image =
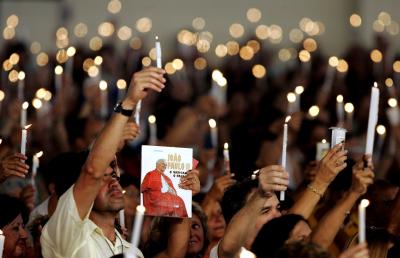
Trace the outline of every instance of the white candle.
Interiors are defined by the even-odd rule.
[[[330,91],[334,80],[334,78],[336,71],[336,67],[338,64],[338,58],[334,56],[333,56],[329,58],[328,65],[327,67],[323,85],[322,87],[322,91],[325,92],[326,92]]]
[[[139,127],[140,125],[140,120],[141,104],[141,100],[139,100],[136,106],[135,111],[135,122]]]
[[[213,119],[209,119],[208,123],[209,123],[210,128],[211,138],[212,147],[216,149],[217,147],[218,149],[218,130],[216,121]]]
[[[395,98],[390,98],[388,101],[388,105],[391,107],[386,110],[386,114],[390,123],[391,126],[397,126],[400,122],[400,114],[398,106],[397,99]]]
[[[26,126],[22,129],[21,140],[21,150],[20,152],[24,155],[26,154],[26,150],[27,136],[27,130],[31,125],[31,124]]]
[[[316,155],[316,160],[319,161],[327,154],[330,148],[330,143],[324,139],[320,142],[318,142],[316,148],[317,148]]]
[[[43,151],[41,151],[33,155],[32,166],[32,172],[31,183],[34,187],[35,185],[35,178],[37,174],[37,171],[39,167],[40,162],[39,159],[43,154]]]
[[[141,231],[143,220],[144,215],[145,211],[145,207],[142,205],[138,205],[136,208],[136,213],[133,228],[132,232],[132,236],[131,240],[132,248],[137,247],[140,241]]]
[[[301,108],[301,95],[304,91],[304,87],[300,85],[298,86],[296,86],[295,91],[296,96],[296,100],[294,104],[295,108],[295,112],[299,112]]]
[[[149,145],[156,145],[157,143],[157,132],[156,117],[154,115],[150,115],[148,118],[149,126],[150,135],[149,140]]]
[[[0,90],[0,112],[1,114],[2,103],[5,97],[5,95],[4,91]]]
[[[353,104],[349,102],[344,105],[344,109],[346,113],[346,120],[347,128],[348,130],[352,130],[353,124],[353,118],[354,106]]]
[[[4,237],[3,232],[4,231],[0,230],[0,257],[3,257],[3,251],[5,239],[5,235]]]
[[[21,128],[25,127],[26,126],[27,118],[27,110],[29,106],[29,103],[25,101],[22,105],[20,119],[20,124]]]
[[[377,156],[376,157],[377,160],[379,160],[382,153],[382,150],[383,146],[386,136],[386,129],[384,125],[379,125],[376,127],[376,131],[378,135],[377,145],[376,152],[375,152]]]
[[[119,222],[121,227],[124,228],[125,228],[125,218],[124,209],[123,209],[119,211]]]
[[[336,99],[336,111],[338,123],[338,126],[343,126],[344,118],[344,110],[343,101],[343,97],[342,95],[338,95]]]
[[[25,98],[24,96],[25,80],[24,82],[25,77],[25,73],[22,71],[21,70],[18,74],[18,100],[21,102],[23,102]]]
[[[228,174],[229,172],[230,174],[230,162],[229,149],[229,145],[228,143],[224,143],[224,148],[223,152],[224,160],[224,172]]]
[[[358,213],[359,219],[358,217],[359,236],[359,243],[365,243],[366,241],[366,208],[369,204],[369,201],[366,199],[362,199],[358,207]]]
[[[296,112],[296,108],[295,103],[297,98],[295,93],[291,92],[290,91],[287,95],[288,104],[287,109],[287,115],[289,115],[295,112]]]
[[[347,130],[343,128],[337,127],[331,127],[330,129],[332,130],[331,141],[331,148],[332,148],[336,145],[341,143],[345,141],[346,137],[346,134]]]
[[[62,81],[63,67],[61,65],[57,65],[54,70],[55,76],[55,87],[56,95],[61,89],[62,85]]]
[[[286,168],[286,162],[287,150],[288,132],[288,122],[290,121],[291,117],[292,116],[287,116],[285,120],[285,122],[283,130],[283,136],[282,151],[281,164],[284,169]],[[280,200],[283,201],[285,200],[285,191],[281,191],[280,194]]]
[[[102,80],[101,80],[99,84],[99,87],[101,91],[101,108],[100,113],[101,111],[101,117],[104,119],[106,119],[108,114],[108,92],[107,90],[108,86],[106,81]]]
[[[127,85],[125,80],[121,79],[119,79],[116,84],[118,89],[118,98],[117,96],[118,101],[122,101],[122,97],[123,98],[125,94],[126,88]]]
[[[73,71],[73,66],[74,58],[73,58],[76,52],[76,50],[73,46],[69,46],[71,47],[68,47],[67,52],[68,59],[66,65],[66,73],[70,75],[72,79]]]
[[[375,132],[375,128],[377,124],[378,118],[379,98],[379,90],[377,87],[377,83],[375,82],[373,87],[371,89],[371,95],[369,113],[368,127],[367,132],[367,136],[365,154],[367,154],[372,155],[373,151],[374,140]]]
[[[156,60],[157,66],[158,68],[162,68],[162,59],[161,44],[160,44],[158,36],[156,36],[155,39],[156,39],[155,43],[156,55]]]

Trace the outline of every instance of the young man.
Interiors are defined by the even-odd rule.
[[[124,207],[122,189],[119,183],[119,175],[110,166],[117,151],[118,145],[123,135],[124,128],[130,117],[138,101],[146,97],[148,89],[160,92],[165,86],[164,70],[152,67],[134,74],[125,99],[114,109],[115,113],[110,119],[95,142],[93,147],[82,169],[78,180],[59,200],[56,210],[53,215],[43,229],[41,240],[43,258],[69,257],[74,258],[97,258],[108,257],[122,253],[128,249],[129,245],[116,230],[114,224],[118,211]],[[138,248],[135,252],[137,256],[144,257]]]

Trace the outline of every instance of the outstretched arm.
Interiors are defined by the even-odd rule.
[[[315,207],[327,189],[329,185],[334,179],[338,173],[344,169],[347,165],[345,161],[346,161],[347,157],[347,150],[342,150],[343,144],[339,144],[334,146],[320,162],[318,165],[318,170],[314,180],[309,184],[300,197],[289,211],[289,213],[296,214],[300,215],[307,219],[312,213]]]
[[[104,178],[111,175],[110,171],[107,172],[109,165],[113,159],[123,135],[124,129],[128,121],[129,117],[117,113],[112,116],[96,140],[83,168],[80,176],[74,188],[74,196],[77,206],[79,214],[82,219],[86,216],[100,189]],[[152,67],[133,74],[132,80],[126,96],[122,103],[123,109],[133,110],[138,101],[146,97],[148,90],[153,90],[159,92],[164,88],[165,79],[163,78],[164,70]]]
[[[325,248],[327,248],[331,245],[345,218],[347,213],[349,212],[356,202],[360,196],[362,196],[367,191],[367,187],[373,183],[374,174],[370,166],[366,169],[363,168],[363,162],[361,159],[353,168],[353,177],[352,184],[351,188],[341,200],[337,203],[335,207],[326,214],[313,232],[312,237],[312,241],[316,243]]]

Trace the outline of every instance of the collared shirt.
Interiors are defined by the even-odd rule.
[[[83,220],[80,218],[73,194],[73,185],[68,191],[61,196],[58,202],[56,210],[46,225],[44,226],[41,237],[42,254],[44,258],[107,258],[125,252],[130,248],[130,244],[124,240],[120,234],[116,230],[116,239],[115,244],[108,240],[101,229],[89,218],[90,210]],[[135,252],[139,257],[143,258],[143,254],[136,247]]]

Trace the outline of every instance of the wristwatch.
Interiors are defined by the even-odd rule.
[[[127,109],[123,109],[122,104],[122,102],[118,102],[114,108],[114,112],[119,113],[125,116],[130,117],[131,117],[134,110],[133,109],[131,110]]]

